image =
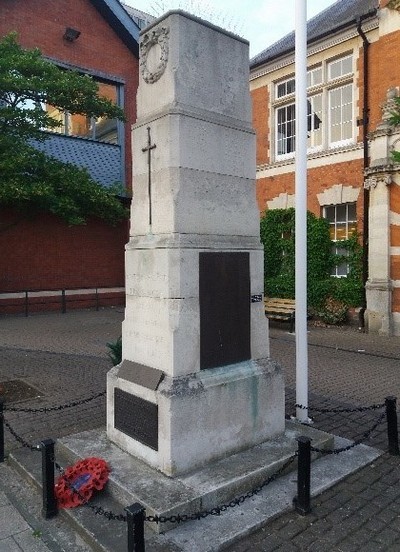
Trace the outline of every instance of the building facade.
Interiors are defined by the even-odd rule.
[[[125,110],[126,123],[102,118],[97,120],[61,112],[52,106],[44,106],[63,126],[55,133],[48,133],[48,139],[37,146],[53,157],[86,168],[94,179],[105,187],[120,182],[130,197],[132,188],[131,126],[136,121],[136,94],[138,83],[139,34],[141,25],[146,23],[145,14],[126,8],[117,0],[70,0],[66,1],[34,0],[3,0],[0,4],[0,37],[13,31],[17,33],[17,41],[25,48],[39,48],[46,58],[65,70],[74,69],[97,80],[100,94],[114,101]],[[73,290],[91,288],[109,288],[124,290],[124,247],[128,239],[128,220],[115,227],[110,227],[98,220],[91,220],[84,226],[72,228],[51,215],[44,215],[31,220],[18,221],[17,213],[2,209],[0,216],[0,253],[2,260],[0,274],[0,307],[27,290],[35,290],[38,297],[43,291],[41,303],[46,303],[46,291],[60,289]]]
[[[391,149],[400,149],[400,130],[389,124],[394,97],[399,94],[400,74],[398,55],[400,44],[400,2],[396,0],[339,0],[307,23],[308,148],[307,203],[310,211],[329,220],[332,239],[339,242],[357,231],[365,249],[366,310],[364,316],[369,331],[400,335],[400,167],[392,161]],[[253,104],[253,123],[257,136],[257,193],[260,210],[295,207],[295,91],[294,36],[293,32],[254,57],[250,63],[250,86]],[[348,267],[344,264],[336,269],[335,277],[346,277]]]

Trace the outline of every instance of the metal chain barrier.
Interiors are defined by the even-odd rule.
[[[246,500],[260,493],[263,488],[278,478],[295,459],[298,453],[296,452],[283,464],[279,470],[269,477],[257,487],[243,495],[235,498],[226,504],[223,504],[217,507],[206,510],[199,511],[191,514],[180,514],[169,516],[145,516],[144,520],[149,522],[162,523],[170,522],[171,523],[180,523],[188,521],[204,519],[210,515],[219,515],[230,508],[236,507],[241,504]]]
[[[24,438],[17,434],[17,433],[12,427],[9,422],[5,419],[4,414],[3,416],[3,420],[4,426],[8,429],[11,434],[16,440],[18,442],[24,447],[29,449],[32,451],[40,451],[40,446],[38,445],[33,445],[25,440]]]
[[[82,504],[89,507],[95,514],[110,520],[127,522],[128,528],[128,552],[141,552],[145,551],[144,542],[144,522],[157,523],[182,523],[188,521],[200,520],[210,516],[218,516],[229,509],[241,505],[248,499],[258,494],[268,485],[279,477],[294,461],[298,458],[297,495],[294,499],[295,510],[301,515],[305,515],[311,510],[310,503],[310,479],[311,451],[325,455],[345,452],[364,442],[387,416],[388,426],[389,453],[399,455],[396,404],[396,397],[387,397],[384,404],[376,404],[365,407],[329,409],[313,408],[309,409],[323,413],[343,413],[362,412],[380,409],[387,406],[371,428],[363,433],[362,437],[346,447],[328,450],[311,447],[311,439],[304,437],[298,437],[299,448],[276,472],[268,477],[257,487],[248,492],[214,508],[203,510],[188,514],[177,514],[169,516],[145,515],[145,507],[138,503],[125,508],[126,515],[113,512],[89,503],[90,497],[86,497],[71,483],[65,477],[65,482],[68,488],[79,497]],[[106,394],[106,390],[94,395],[57,406],[38,408],[5,408],[2,396],[0,399],[0,427],[2,446],[0,452],[0,461],[4,461],[4,435],[3,426],[7,427],[11,434],[22,446],[34,451],[42,451],[43,497],[43,507],[42,512],[45,518],[50,518],[57,514],[58,508],[54,478],[54,467],[64,476],[66,470],[55,460],[54,447],[54,441],[50,439],[41,441],[40,445],[32,445],[16,432],[4,416],[3,410],[28,413],[37,412],[46,413],[85,404]],[[296,408],[307,409],[308,407],[296,404]]]
[[[311,451],[316,452],[323,454],[339,454],[343,452],[347,451],[362,443],[370,437],[373,432],[382,422],[386,415],[386,411],[382,412],[377,420],[371,428],[365,432],[363,434],[361,438],[356,440],[351,444],[345,447],[334,449],[320,449],[316,447],[311,447]]]
[[[77,406],[88,403],[100,397],[105,396],[106,392],[107,391],[103,391],[86,398],[76,400],[56,406],[49,407],[33,408],[25,408],[11,407],[4,405],[4,410],[12,412],[37,413],[45,413],[53,411],[57,411]]]
[[[275,480],[282,474],[295,459],[298,453],[296,452],[283,464],[279,470],[269,477],[257,487],[243,495],[239,496],[227,503],[211,509],[200,511],[190,514],[178,514],[170,516],[145,516],[144,521],[159,523],[180,523],[193,520],[199,520],[207,517],[210,515],[219,515],[230,508],[236,507],[241,504],[246,500],[260,493],[262,489]],[[116,514],[109,510],[105,510],[100,506],[96,506],[89,503],[85,497],[81,495],[77,489],[73,485],[66,482],[67,486],[82,500],[83,505],[88,506],[97,515],[103,515],[107,520],[127,521],[127,516],[120,514]],[[65,470],[53,457],[54,465],[61,475],[64,475]]]
[[[385,403],[380,404],[374,404],[369,406],[365,406],[352,408],[342,408],[328,409],[313,407],[309,407],[295,403],[295,407],[303,410],[307,410],[315,411],[321,413],[343,413],[362,412],[380,409],[385,407]]]

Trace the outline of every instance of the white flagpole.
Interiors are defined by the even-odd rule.
[[[295,14],[295,71],[296,133],[295,156],[295,277],[296,325],[296,403],[307,407],[306,409],[296,408],[296,418],[302,422],[308,422],[308,360],[307,337],[307,17],[306,0],[294,0],[296,5]]]

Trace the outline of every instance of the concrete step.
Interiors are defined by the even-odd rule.
[[[296,436],[307,435],[313,439],[313,446],[320,448],[332,448],[334,437],[309,427],[288,421],[284,439],[268,442],[218,462],[195,473],[172,479],[167,477],[128,455],[108,441],[103,431],[89,431],[61,439],[56,452],[57,462],[65,467],[81,457],[98,456],[108,461],[112,469],[110,480],[106,489],[90,502],[116,514],[124,513],[124,507],[138,501],[146,507],[146,515],[161,515],[184,514],[215,507],[251,490],[280,468],[285,461],[297,450]],[[292,508],[292,502],[296,492],[296,472],[291,472],[284,475],[264,488],[259,494],[248,499],[242,504],[215,516],[176,525],[148,524],[152,528],[146,527],[146,552],[209,552],[220,550],[259,528],[281,513]],[[61,515],[68,519],[75,529],[95,552],[125,552],[127,548],[126,522],[110,521],[96,514],[87,506],[68,510],[61,510]],[[355,470],[373,461],[381,452],[362,445],[340,455],[330,455],[314,460],[312,467],[312,486],[314,495],[324,490]],[[24,476],[39,485],[41,476],[40,454],[21,449],[12,454],[10,461]],[[336,446],[350,443],[336,438]],[[161,531],[168,530],[166,534],[154,533],[154,529]]]

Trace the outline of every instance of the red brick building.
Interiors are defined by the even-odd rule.
[[[0,37],[16,30],[19,43],[26,48],[38,47],[46,58],[65,69],[73,68],[82,73],[91,75],[99,84],[99,93],[112,99],[124,109],[127,123],[105,120],[91,120],[54,111],[54,116],[62,120],[63,125],[59,132],[51,134],[42,147],[49,154],[63,161],[69,161],[87,168],[95,180],[105,186],[118,182],[122,183],[130,196],[132,186],[131,125],[136,121],[136,92],[138,84],[138,45],[141,20],[134,20],[134,12],[128,10],[117,0],[28,0],[2,0],[0,6]],[[128,220],[113,228],[98,220],[90,220],[86,226],[70,227],[52,215],[44,215],[31,220],[18,221],[17,213],[2,209],[0,213],[0,310],[1,302],[18,302],[15,295],[5,293],[38,290],[35,301],[50,303],[46,291],[55,289],[96,288],[124,288],[124,247],[128,237]]]
[[[308,46],[308,209],[330,221],[332,238],[337,241],[348,238],[356,229],[364,243],[367,256],[365,321],[369,330],[400,336],[400,167],[392,162],[391,149],[400,149],[400,129],[391,127],[388,122],[393,104],[393,97],[399,94],[400,70],[398,55],[400,48],[400,0],[339,0],[309,21],[307,26]],[[250,63],[250,86],[253,102],[254,127],[257,134],[257,191],[260,210],[295,207],[295,181],[294,166],[295,144],[295,99],[294,32],[255,56]],[[342,266],[335,276],[346,277],[346,266]]]

